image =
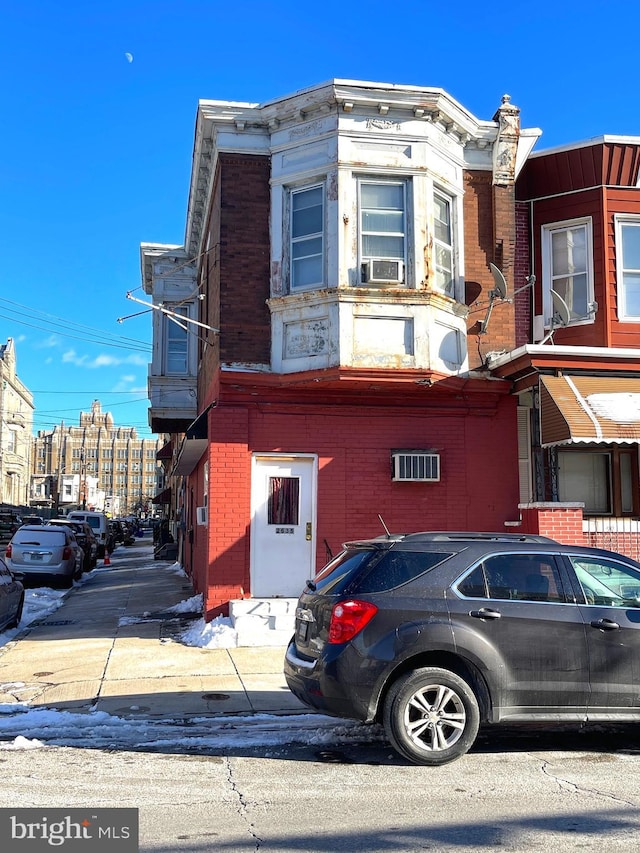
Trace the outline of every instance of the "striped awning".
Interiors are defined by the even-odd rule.
[[[576,443],[640,443],[640,378],[564,375],[555,377],[542,376],[540,383],[541,445],[548,446]]]

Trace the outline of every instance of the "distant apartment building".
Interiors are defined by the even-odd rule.
[[[81,412],[78,426],[57,425],[51,430],[41,430],[33,440],[33,462],[30,504],[58,512],[77,507],[101,510],[113,514],[151,514],[153,498],[158,490],[158,473],[157,452],[165,442],[162,438],[139,438],[134,427],[116,426],[111,413],[103,412],[99,400],[92,402],[91,412]]]
[[[0,345],[0,502],[18,506],[26,504],[28,499],[31,464],[31,440],[33,420],[33,395],[19,379],[16,373],[16,358],[14,340],[8,337],[6,344]]]

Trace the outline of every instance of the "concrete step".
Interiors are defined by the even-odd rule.
[[[286,646],[294,633],[297,599],[286,599],[282,598],[264,599],[253,598],[230,601],[229,613],[233,627],[237,632],[238,646]]]

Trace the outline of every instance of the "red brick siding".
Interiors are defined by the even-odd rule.
[[[545,535],[563,544],[586,545],[582,526],[583,514],[581,507],[566,506],[561,504],[534,504],[529,506],[525,505],[521,507],[522,524],[518,532]]]
[[[486,173],[466,172],[465,177],[464,214],[465,256],[465,272],[467,299],[470,306],[470,314],[468,319],[469,345],[469,364],[472,369],[484,364],[487,352],[514,349],[515,339],[514,309],[513,302],[497,302],[485,334],[480,335],[480,322],[486,317],[489,301],[489,292],[494,288],[494,281],[489,266],[492,261],[505,273],[509,292],[513,293],[515,240],[516,235],[513,187],[492,187],[491,176]]]
[[[270,316],[266,301],[269,297],[270,277],[270,239],[269,230],[270,196],[270,158],[262,156],[222,154],[220,158],[221,202],[220,215],[220,357],[223,362],[233,362],[265,364],[270,362]]]
[[[524,288],[531,273],[530,241],[529,224],[529,206],[521,202],[516,202],[515,214],[516,220],[516,246],[514,268],[514,295],[518,289]],[[531,288],[526,288],[515,296],[515,346],[519,347],[532,341],[531,334],[532,314],[531,310],[533,293]]]

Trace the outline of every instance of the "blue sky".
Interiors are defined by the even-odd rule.
[[[261,102],[334,78],[442,87],[480,119],[491,119],[506,92],[521,109],[523,126],[543,129],[537,150],[605,134],[640,135],[640,104],[636,94],[639,6],[619,0],[479,4],[461,0],[453,5],[425,0],[396,3],[324,0],[321,4],[240,0],[233,4],[202,0],[83,0],[6,0],[0,26],[1,127],[0,144],[0,343],[15,339],[19,377],[35,395],[34,429],[48,429],[63,420],[70,425],[98,398],[120,426],[135,426],[141,436],[148,436],[146,377],[150,358],[151,320],[148,313],[119,324],[117,319],[142,309],[125,296],[140,286],[139,243],[144,242],[183,242],[196,108],[200,98]]]

